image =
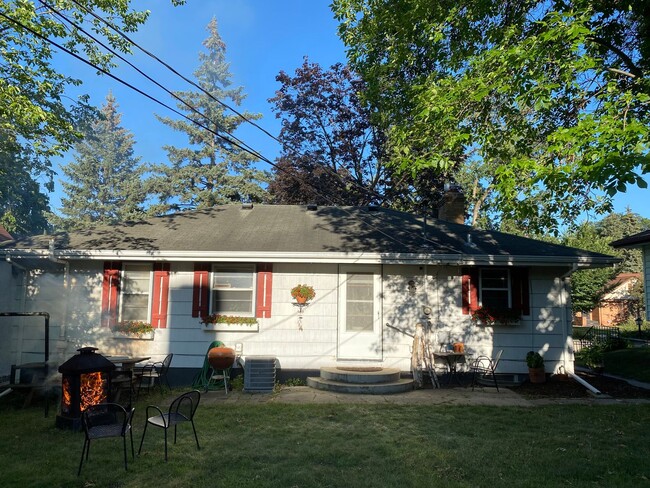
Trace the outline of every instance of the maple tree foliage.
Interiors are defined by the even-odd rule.
[[[68,87],[81,85],[82,81],[57,70],[53,62],[58,50],[50,41],[80,55],[101,69],[108,71],[115,66],[112,54],[105,51],[81,31],[79,25],[104,39],[117,52],[130,53],[130,45],[122,38],[91,15],[92,11],[123,32],[133,32],[148,19],[149,11],[134,10],[131,0],[89,0],[82,2],[63,0],[32,1],[28,0],[6,0],[0,3],[0,223],[16,235],[42,231],[47,228],[46,213],[49,208],[49,199],[40,186],[51,193],[54,183],[53,158],[62,155],[82,137],[84,127],[96,117],[96,111],[87,102],[86,95],[72,100],[65,94]],[[181,5],[185,0],[171,0],[174,5]],[[70,19],[75,23],[65,22],[61,15]]]
[[[390,162],[404,172],[416,173],[425,168],[455,176],[474,198],[472,203],[530,229],[556,231],[564,223],[571,224],[583,211],[609,212],[613,195],[633,185],[647,187],[644,174],[650,171],[650,81],[650,9],[646,0],[590,0],[500,1],[472,0],[461,2],[446,0],[333,0],[332,9],[340,23],[339,33],[347,48],[349,62],[367,84],[363,99],[372,107],[376,122],[386,130]]]

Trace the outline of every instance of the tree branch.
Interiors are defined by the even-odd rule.
[[[634,75],[631,77],[643,77],[643,73],[641,69],[636,66],[632,59],[619,48],[610,43],[603,38],[592,36],[590,36],[589,39],[598,44],[606,48],[618,56],[629,69],[629,73],[621,70],[614,71],[623,74]],[[608,68],[609,72],[615,70],[615,68]]]

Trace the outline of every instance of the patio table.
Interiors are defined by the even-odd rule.
[[[442,351],[442,352],[433,352],[434,359],[435,358],[443,359],[447,365],[448,371],[450,375],[448,381],[449,385],[454,378],[458,384],[461,385],[461,383],[457,373],[457,364],[465,362],[466,354],[465,352]]]
[[[116,366],[116,370],[112,382],[116,389],[114,401],[118,404],[122,390],[128,389],[129,393],[129,403],[131,403],[134,377],[134,368],[136,364],[150,359],[150,357],[111,356],[104,356]]]

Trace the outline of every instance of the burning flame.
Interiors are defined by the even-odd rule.
[[[107,397],[104,385],[104,380],[101,372],[93,372],[95,373],[82,374],[80,384],[80,408],[81,412],[85,411],[89,406],[104,402]]]
[[[65,412],[69,411],[70,405],[71,405],[71,401],[70,386],[68,378],[64,377],[63,379],[62,388],[63,395],[62,396],[62,410]]]

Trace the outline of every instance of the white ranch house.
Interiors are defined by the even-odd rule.
[[[645,320],[650,321],[650,286],[647,284],[650,284],[650,230],[646,230],[633,235],[628,236],[613,242],[610,245],[615,248],[632,248],[641,249],[643,262],[643,272],[642,279],[645,284],[644,288],[645,298]]]
[[[83,346],[96,346],[100,353],[146,355],[158,360],[173,351],[172,380],[187,383],[202,365],[208,344],[217,339],[232,347],[241,343],[243,356],[275,356],[280,373],[286,377],[311,374],[323,366],[344,365],[395,367],[407,373],[410,369],[411,347],[416,324],[427,320],[422,307],[429,307],[432,333],[440,344],[461,341],[471,353],[493,356],[498,349],[504,350],[499,373],[525,373],[525,355],[530,350],[539,351],[545,357],[547,373],[562,367],[568,372],[574,371],[568,277],[578,268],[613,265],[615,258],[497,232],[481,231],[465,225],[375,207],[253,206],[228,205],[67,234],[36,236],[0,244],[1,275],[4,291],[0,299],[0,312],[48,312],[51,316],[50,348],[52,364],[60,364]],[[7,371],[11,365],[42,360],[43,343],[42,322],[37,318],[2,318],[4,338],[0,351],[0,366]],[[472,322],[472,312],[481,305],[518,310],[521,319],[514,325],[489,327]],[[152,340],[129,339],[112,333],[111,325],[127,319],[151,322],[156,330]],[[204,325],[201,318],[211,313],[257,319],[257,324]],[[297,284],[311,284],[317,296],[304,307],[297,306],[289,291]]]

